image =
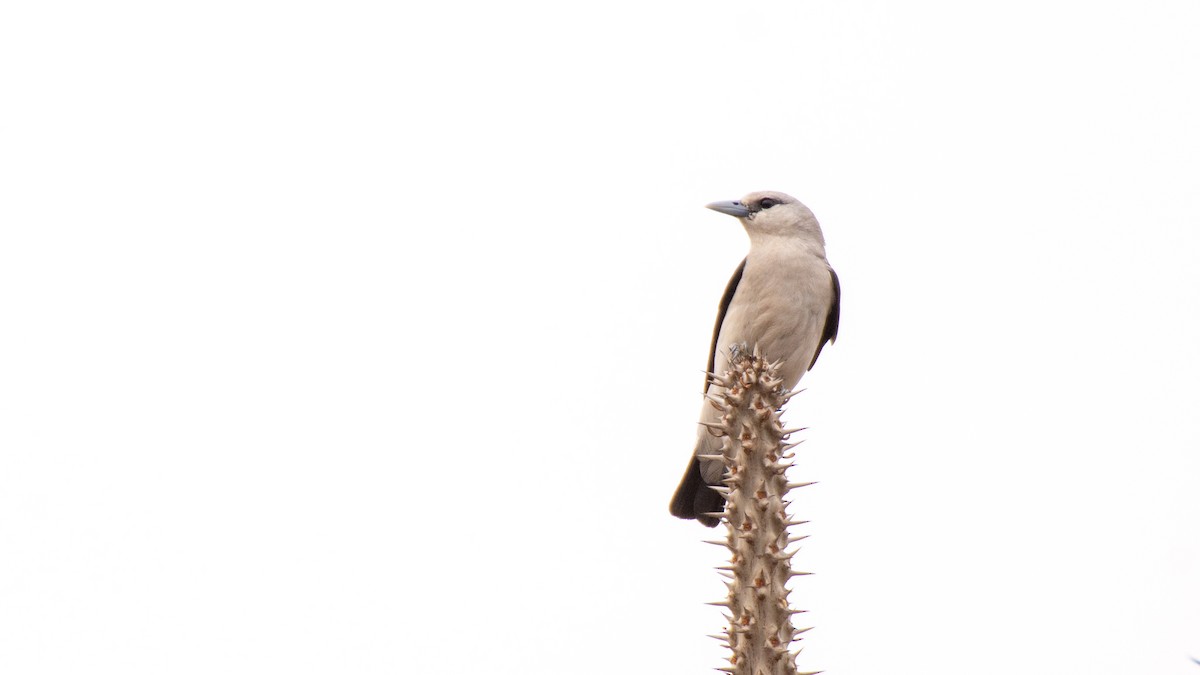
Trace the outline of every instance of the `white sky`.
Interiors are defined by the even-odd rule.
[[[610,2],[585,9],[575,3],[6,2],[0,15],[0,581],[0,673],[692,674],[720,665],[718,596],[721,550],[699,543],[712,532],[668,517],[666,504],[689,455],[709,334],[720,291],[748,245],[736,221],[701,206],[759,189],[781,189],[805,201],[821,219],[844,290],[841,331],[790,407],[791,422],[810,427],[794,479],[821,481],[800,496],[796,515],[810,520],[794,602],[810,610],[802,666],[832,674],[1199,674],[1200,548],[1200,123],[1200,6],[1193,2]]]

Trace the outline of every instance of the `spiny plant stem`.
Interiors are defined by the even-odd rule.
[[[807,484],[787,482],[786,471],[794,462],[785,441],[794,430],[783,429],[779,413],[790,395],[781,388],[782,382],[777,373],[779,364],[767,362],[759,353],[736,348],[731,350],[730,369],[720,377],[721,386],[712,397],[722,414],[720,425],[710,431],[723,436],[723,455],[726,466],[725,483],[727,505],[722,517],[727,527],[727,539],[722,542],[731,552],[730,565],[719,568],[726,577],[729,590],[727,600],[715,604],[728,608],[729,626],[721,638],[731,650],[729,666],[717,669],[736,675],[800,675],[794,663],[799,650],[792,651],[792,645],[807,629],[796,630],[791,617],[799,611],[790,608],[787,581],[803,573],[794,572],[791,563],[795,550],[788,550],[788,545],[804,537],[790,538],[789,529],[794,523],[787,513],[789,489]]]

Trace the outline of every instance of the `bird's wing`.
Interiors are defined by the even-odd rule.
[[[721,300],[713,332],[712,341],[706,371],[704,391],[706,394],[711,383],[708,374],[721,375],[712,372],[715,366],[716,354],[721,327],[742,276],[746,263],[744,258],[734,272],[728,283]]]
[[[837,336],[840,314],[840,283],[837,274],[831,268],[829,269],[832,285],[832,299],[821,338],[818,343],[816,351],[810,364],[809,369],[813,367],[825,343],[835,341]]]

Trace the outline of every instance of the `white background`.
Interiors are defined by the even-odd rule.
[[[817,212],[843,285],[842,327],[788,412],[793,425],[810,426],[794,479],[821,481],[798,498],[797,515],[810,520],[793,601],[810,611],[802,667],[834,674],[1200,674],[1200,534],[1200,270],[1200,7],[1193,2],[661,2],[657,3],[6,2],[0,18],[0,673],[404,673],[701,673],[721,663],[719,610],[701,604],[722,596],[712,532],[665,512],[690,450],[716,299],[748,245],[736,221],[701,206],[763,188],[788,191]]]

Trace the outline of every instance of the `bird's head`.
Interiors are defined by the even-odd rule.
[[[803,204],[794,198],[781,192],[764,191],[751,193],[739,200],[715,202],[707,205],[707,208],[739,218],[752,241],[760,236],[797,238],[818,243],[823,250],[824,240],[820,227],[813,213]]]

